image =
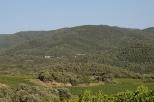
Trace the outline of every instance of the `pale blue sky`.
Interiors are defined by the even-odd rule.
[[[94,25],[108,25],[124,27],[139,28],[144,28],[154,26],[154,0],[0,0],[0,32],[1,34],[6,33],[14,33],[19,31],[36,30],[50,30],[59,28],[75,26],[80,25],[89,25],[87,24]]]

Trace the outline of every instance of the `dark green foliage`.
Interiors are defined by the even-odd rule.
[[[129,47],[127,47],[123,49],[121,49],[119,57],[120,57],[122,61],[125,61],[137,63],[154,63],[154,48],[151,44],[151,46],[149,45],[138,43],[139,44],[134,44]]]
[[[113,75],[112,74],[102,73],[100,76],[96,77],[96,80],[100,81],[111,82],[112,82],[112,79]]]
[[[63,89],[65,88],[62,89],[58,89],[59,93],[60,102],[61,101],[67,100],[71,98],[71,94],[70,94],[68,89]]]
[[[38,80],[39,79],[42,81],[50,81],[48,80],[52,81],[50,73],[47,71],[43,71],[45,72],[40,72],[38,76]]]

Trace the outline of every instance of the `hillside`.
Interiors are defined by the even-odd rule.
[[[16,68],[20,71],[29,70],[41,70],[44,68],[48,69],[48,68],[53,70],[55,68],[56,71],[64,70],[68,70],[72,73],[76,73],[74,69],[78,70],[78,74],[82,72],[85,74],[87,70],[91,72],[95,70],[96,71],[104,71],[103,67],[111,70],[107,72],[116,74],[117,68],[122,70],[117,71],[120,73],[125,73],[124,69],[135,72],[140,73],[150,73],[154,72],[154,34],[152,28],[148,28],[143,30],[137,29],[123,28],[110,26],[100,25],[83,25],[85,26],[80,26],[49,31],[31,31],[19,32],[14,34],[6,35],[0,35],[0,67],[1,69],[6,70],[17,71]],[[79,63],[85,63],[85,72],[84,69],[83,65]],[[45,58],[45,56],[53,57],[51,58]],[[91,67],[94,65],[99,67]],[[56,69],[56,67],[60,68],[62,69]]]
[[[54,55],[58,56],[75,54],[80,53],[87,53],[85,54],[100,52],[108,49],[112,49],[124,47],[131,44],[136,43],[144,42],[145,43],[153,43],[154,35],[152,31],[148,29],[143,30],[135,29],[130,29],[115,27],[99,25],[100,26],[90,25],[84,25],[86,26],[81,26],[69,28],[65,28],[51,31],[34,31],[20,32],[10,35],[1,35],[0,40],[0,47],[7,47],[9,48],[5,51],[11,54],[18,54],[39,55]]]
[[[0,48],[8,47],[8,46],[12,44],[8,42],[10,41],[8,40],[10,35],[8,34],[0,34]]]
[[[143,30],[143,31],[151,33],[154,33],[154,27],[150,27]]]

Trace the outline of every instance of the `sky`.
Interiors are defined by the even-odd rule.
[[[76,26],[83,25],[106,25],[123,27],[132,28],[138,28],[143,29],[149,27],[154,27],[154,0],[0,0],[0,34],[10,34],[21,31],[52,30],[60,28]]]

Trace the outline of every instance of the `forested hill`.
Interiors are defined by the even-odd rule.
[[[154,33],[154,27],[149,27],[151,28],[144,29],[144,31],[152,33]]]
[[[116,27],[101,25],[83,25],[85,26],[80,26],[69,28],[65,28],[56,30],[48,31],[31,31],[19,32],[14,34],[0,35],[0,48],[4,48],[6,54],[18,54],[39,55],[68,55],[80,53],[86,53],[84,54],[100,52],[111,49],[122,48],[128,46],[133,45],[137,43],[148,44],[153,45],[154,41],[154,29],[153,27],[142,30],[138,29],[133,29]]]

